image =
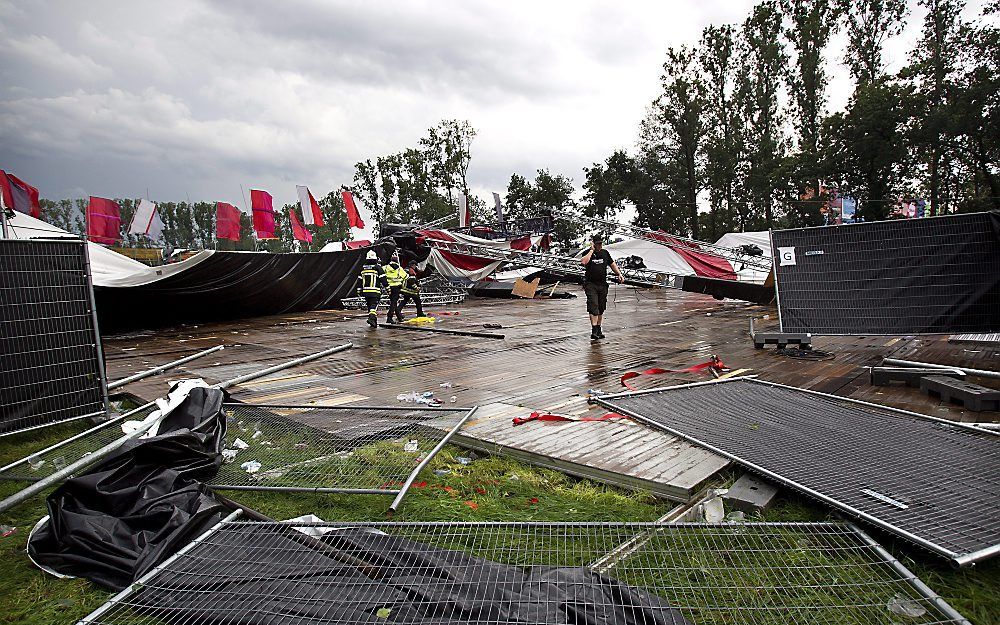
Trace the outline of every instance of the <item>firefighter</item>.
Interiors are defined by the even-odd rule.
[[[394,316],[397,322],[402,322],[402,317],[400,311],[400,296],[401,290],[406,278],[406,271],[400,265],[397,257],[393,257],[389,264],[383,267],[386,283],[389,289],[389,308],[386,323],[393,323]]]
[[[424,316],[420,292],[420,285],[415,268],[411,267],[401,290],[403,296],[401,304],[399,308],[400,311],[408,304],[410,300],[414,301],[418,318]]]
[[[386,277],[383,269],[374,250],[369,250],[363,265],[359,279],[359,285],[361,293],[364,298],[368,311],[367,323],[373,328],[377,328],[377,308],[381,298],[382,287],[386,285]]]

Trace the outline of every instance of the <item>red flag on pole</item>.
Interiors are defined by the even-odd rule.
[[[312,241],[312,235],[302,224],[296,214],[295,206],[293,205],[289,207],[289,213],[292,229],[293,236],[296,240],[311,243]]]
[[[39,190],[10,173],[0,170],[0,188],[4,205],[12,209],[32,216],[40,219]]]
[[[342,196],[347,214],[350,228],[363,229],[365,228],[365,224],[361,217],[354,200],[353,196],[350,191],[342,191]]]
[[[258,239],[275,239],[275,225],[272,201],[272,196],[266,191],[250,189],[253,226]]]
[[[217,202],[217,214],[216,218],[217,228],[217,238],[235,241],[239,241],[240,237],[241,221],[240,223],[241,214],[239,210],[234,206],[228,203],[222,202]]]
[[[323,226],[324,222],[321,210],[316,200],[306,186],[298,185],[296,187],[302,212],[304,224],[310,225]]]
[[[88,238],[93,242],[110,245],[116,243],[120,238],[120,206],[114,201],[109,199],[91,196],[89,202],[86,213]]]

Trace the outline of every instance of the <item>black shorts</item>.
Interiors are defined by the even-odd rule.
[[[589,314],[595,316],[602,315],[606,309],[609,287],[608,283],[599,283],[585,282],[584,286],[587,302],[587,309]]]

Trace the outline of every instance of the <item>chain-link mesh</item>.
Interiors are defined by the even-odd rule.
[[[847,524],[701,524],[344,523],[302,524],[225,522],[81,622],[97,624],[198,624],[285,625],[313,623],[650,623],[744,624],[835,623],[839,625],[960,623],[967,622],[862,532]]]
[[[215,488],[338,491],[376,491],[388,494],[399,490],[408,476],[447,433],[446,429],[429,425],[428,421],[445,415],[463,413],[467,409],[398,409],[391,407],[292,407],[231,404],[226,406],[228,422],[226,462],[211,483]]]
[[[88,272],[86,243],[79,240],[44,241],[0,239],[0,390],[0,435],[7,434],[106,412],[106,395],[102,354],[93,311],[93,295]]]
[[[69,429],[65,432],[67,439],[53,445],[45,446],[26,438],[19,448],[26,454],[19,460],[0,468],[0,480],[10,481],[33,482],[43,479],[121,438],[125,435],[121,427],[122,421],[129,420],[143,421],[156,406],[149,405],[76,433]]]

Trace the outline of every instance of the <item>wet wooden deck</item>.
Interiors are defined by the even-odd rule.
[[[756,322],[758,329],[776,328],[775,309],[671,290],[641,290],[613,286],[604,326],[608,339],[591,342],[583,297],[573,300],[471,300],[448,309],[459,314],[438,315],[440,328],[483,331],[483,324],[502,324],[505,341],[386,328],[368,329],[361,316],[345,311],[322,311],[105,337],[104,343],[109,379],[116,379],[221,343],[226,349],[157,376],[128,385],[123,391],[147,400],[164,395],[168,381],[195,376],[218,382],[351,340],[353,349],[231,389],[236,400],[254,403],[311,404],[398,404],[397,394],[431,391],[445,402],[453,395],[459,405],[506,404],[502,420],[528,415],[533,409],[591,415],[602,413],[584,402],[589,389],[618,393],[622,373],[656,367],[679,369],[706,361],[714,353],[730,367],[776,382],[851,397],[961,421],[1000,421],[1000,412],[973,413],[926,396],[909,387],[870,387],[867,368],[887,356],[1000,371],[1000,345],[947,342],[949,337],[815,337],[813,348],[830,352],[830,360],[798,360],[777,354],[772,347],[755,351],[748,335],[748,319],[770,314],[771,319]],[[635,475],[642,462],[598,465],[598,454],[573,458],[572,444],[552,446],[550,458],[618,473],[621,480],[648,479],[656,473],[647,466]],[[522,437],[521,430],[492,427],[479,433],[481,443],[538,454]],[[639,389],[710,379],[706,373],[643,376],[633,381]],[[667,490],[704,479],[694,467],[688,475],[655,476]],[[593,424],[539,424],[547,436],[559,430],[603,428],[607,423]],[[692,458],[704,451],[689,449]]]

